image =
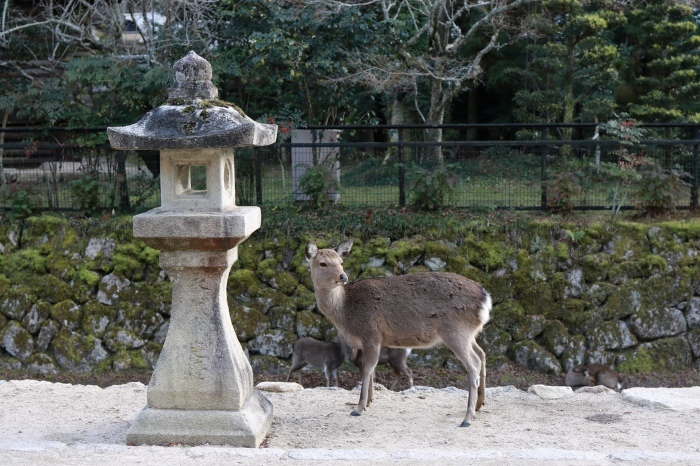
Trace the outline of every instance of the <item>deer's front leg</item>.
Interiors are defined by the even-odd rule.
[[[479,379],[480,383],[478,389],[477,401],[475,408],[478,412],[485,403],[485,392],[486,370],[485,364],[486,362],[486,358],[485,353],[481,347],[475,341],[471,344],[474,350],[480,361],[480,375]]]
[[[373,374],[378,362],[380,346],[378,345],[372,346],[366,345],[362,349],[361,379],[362,381],[361,392],[359,402],[356,408],[351,414],[353,416],[360,416],[361,414],[366,408],[373,393]]]

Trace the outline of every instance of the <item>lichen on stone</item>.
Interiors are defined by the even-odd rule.
[[[280,329],[271,329],[259,334],[247,343],[249,351],[258,353],[263,355],[279,357],[287,359],[291,356],[294,343],[297,339],[294,333]]]
[[[297,313],[295,308],[287,306],[274,306],[268,311],[267,315],[270,320],[271,326],[273,328],[294,332],[296,329],[296,317]]]
[[[82,320],[82,309],[78,304],[69,299],[56,303],[51,309],[51,318],[57,322],[62,326],[71,330],[75,330],[80,327]]]
[[[692,353],[688,341],[682,337],[675,337],[671,338],[663,339],[641,344],[638,348],[620,353],[616,361],[616,365],[620,372],[625,373],[648,373],[667,370],[672,371],[687,368],[692,358]]]
[[[190,134],[194,134],[195,130],[196,130],[197,124],[196,122],[183,122],[185,123],[181,123],[180,128],[183,133],[190,135]]]
[[[34,341],[29,333],[19,322],[11,321],[0,332],[0,345],[11,355],[15,357],[20,361],[24,361],[32,355],[34,351]]]
[[[323,315],[310,311],[302,311],[297,314],[296,333],[299,338],[306,337],[312,337],[320,340],[324,339],[328,328],[333,325]]]
[[[243,306],[229,306],[230,310],[230,315],[234,330],[239,340],[243,342],[251,339],[270,328],[270,322],[269,318],[257,309],[253,307]]]
[[[526,340],[515,343],[513,347],[515,361],[522,366],[558,376],[562,373],[562,368],[560,363],[556,357],[547,351],[534,341],[530,340]]]
[[[117,314],[117,310],[115,307],[105,305],[96,300],[91,300],[83,305],[83,311],[84,315],[83,320],[83,328],[90,333],[100,338],[102,338],[109,324],[115,320]]]
[[[227,108],[231,108],[238,112],[243,118],[247,116],[243,110],[237,105],[223,100],[215,99],[204,99],[197,101],[198,106],[203,109],[207,109],[216,107]]]

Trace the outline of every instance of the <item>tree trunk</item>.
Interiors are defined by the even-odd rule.
[[[476,83],[468,90],[467,101],[467,122],[470,124],[477,124],[478,122],[477,114],[478,110],[478,104],[476,90]],[[467,140],[472,141],[477,139],[477,128],[469,128],[467,132]]]
[[[569,123],[573,122],[575,106],[575,100],[573,87],[574,83],[574,73],[575,49],[573,44],[567,48],[567,56],[565,77],[565,81],[564,85],[565,93],[563,106],[562,123]],[[570,140],[572,135],[572,128],[562,128],[561,131],[562,139],[566,140]],[[573,153],[571,146],[566,146],[562,148],[562,154],[569,155]]]
[[[410,94],[399,91],[394,91],[389,109],[390,117],[389,123],[393,125],[400,125],[415,124],[419,123],[419,119],[416,114],[416,111],[414,107],[414,102]],[[396,130],[391,132],[390,139],[392,142],[396,142],[398,138]]]
[[[446,107],[444,91],[442,87],[442,82],[438,80],[433,80],[431,87],[431,103],[426,124],[432,125],[442,125],[444,122],[445,109]],[[442,141],[442,128],[430,128],[425,130],[425,142],[434,142],[437,144],[431,147],[430,152],[430,160],[438,164],[443,164],[442,148],[440,144]]]

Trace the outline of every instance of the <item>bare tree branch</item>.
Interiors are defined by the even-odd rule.
[[[429,123],[442,123],[445,112],[456,95],[473,82],[477,81],[482,73],[482,61],[487,54],[507,44],[519,25],[514,23],[509,14],[526,4],[539,0],[346,0],[301,0],[310,7],[380,9],[385,22],[388,26],[406,33],[406,19],[410,18],[410,34],[389,55],[355,52],[348,56],[348,68],[354,70],[346,76],[329,78],[333,81],[349,81],[367,86],[377,91],[394,93],[398,91],[414,94],[417,113]],[[430,107],[426,119],[418,107],[418,92],[427,88],[430,93]],[[472,52],[466,53],[467,45]]]

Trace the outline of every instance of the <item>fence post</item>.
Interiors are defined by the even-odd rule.
[[[404,208],[406,204],[405,181],[404,151],[403,141],[404,143],[404,137],[403,128],[398,128],[398,139],[399,143],[398,150],[399,174],[399,205]]]
[[[700,146],[697,141],[700,140],[700,127],[695,127],[693,134],[693,138],[696,142],[693,145],[692,177],[691,183],[690,202],[690,209],[694,211],[698,209],[698,192],[699,182],[698,178],[700,175],[699,158]]]
[[[262,205],[263,199],[262,174],[262,162],[260,154],[260,150],[258,147],[254,147],[253,156],[255,175],[256,202],[258,206]],[[279,151],[279,144],[277,144],[277,148]]]
[[[128,192],[126,169],[126,151],[117,151],[117,169],[116,180],[119,202],[119,208],[120,212],[131,212],[130,200]]]
[[[547,158],[549,154],[549,148],[546,142],[548,138],[548,128],[541,128],[541,139],[545,142],[541,147],[541,209],[547,211]]]

